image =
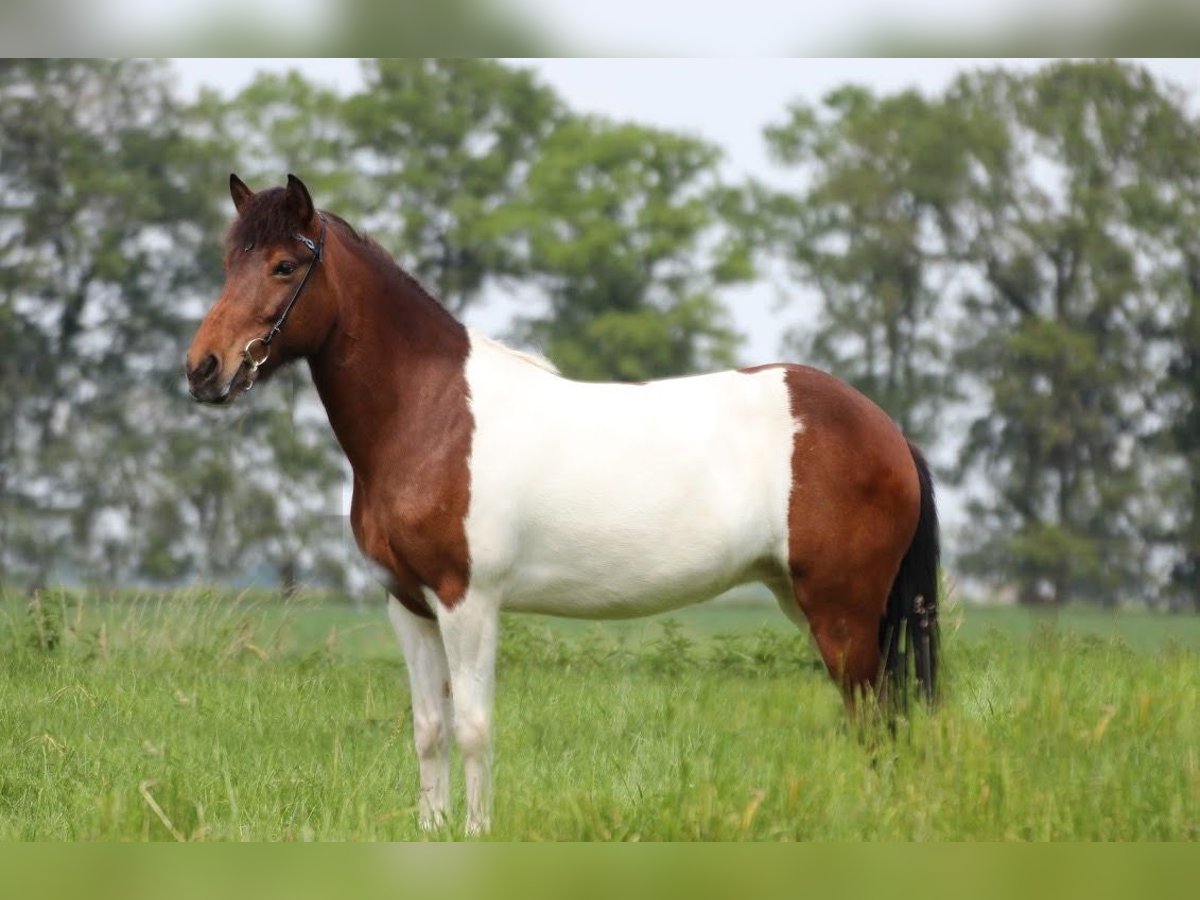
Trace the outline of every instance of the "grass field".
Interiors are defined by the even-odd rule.
[[[534,618],[505,619],[498,687],[494,833],[495,839],[1200,839],[1200,619],[1076,610],[1041,620],[1022,610],[950,610],[945,616],[946,697],[936,716],[918,711],[894,739],[863,740],[846,727],[839,700],[802,636],[774,608],[698,607],[669,618],[599,626]],[[381,607],[362,614],[339,604],[261,602],[197,593],[111,601],[80,595],[47,595],[32,614],[23,599],[0,601],[0,839],[416,839],[416,776],[403,666]],[[455,768],[455,809],[462,811],[461,773]]]

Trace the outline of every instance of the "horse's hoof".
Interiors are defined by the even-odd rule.
[[[465,835],[468,837],[480,837],[487,834],[490,830],[490,822],[488,819],[476,820],[469,819],[466,823],[465,828]]]
[[[443,830],[445,826],[445,816],[440,812],[435,813],[423,814],[419,816],[419,827],[421,831],[426,833],[433,832],[437,832]]]

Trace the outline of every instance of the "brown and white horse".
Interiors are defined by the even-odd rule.
[[[186,357],[187,379],[195,400],[228,404],[260,377],[296,358],[304,358],[355,477],[351,517],[355,537],[391,595],[389,610],[410,674],[422,825],[440,825],[448,814],[450,732],[462,750],[466,779],[468,833],[489,826],[489,757],[499,613],[506,609],[593,619],[641,616],[697,602],[745,582],[765,583],[789,618],[808,625],[827,668],[853,705],[855,694],[904,678],[911,657],[924,694],[932,700],[935,685],[938,534],[931,479],[926,463],[879,407],[841,381],[812,368],[782,364],[633,385],[581,383],[560,377],[550,364],[469,331],[375,244],[336,216],[318,212],[300,180],[257,193],[231,175],[231,191],[238,215],[228,234],[225,289],[202,323]]]

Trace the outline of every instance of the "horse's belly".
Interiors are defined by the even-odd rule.
[[[599,585],[593,582],[547,574],[545,578],[535,580],[503,595],[500,607],[506,611],[541,614],[584,619],[621,619],[642,617],[676,609],[712,598],[728,589],[751,579],[722,580],[716,588],[711,581],[700,579],[660,583],[627,583],[623,585]]]
[[[776,572],[775,549],[766,533],[751,541],[744,534],[723,544],[713,536],[702,537],[683,527],[679,539],[640,539],[645,536],[599,532],[586,536],[574,535],[574,540],[557,539],[532,546],[528,543],[517,554],[512,567],[498,585],[502,609],[586,618],[622,618],[653,614],[708,599],[733,586]]]

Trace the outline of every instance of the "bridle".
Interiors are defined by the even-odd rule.
[[[313,255],[300,282],[275,322],[266,335],[255,338],[248,342],[243,352],[243,365],[247,367],[247,380],[241,391],[248,391],[253,387],[258,369],[269,360],[271,343],[281,330],[309,281],[317,263],[322,260],[326,234],[326,221],[323,215],[318,214],[321,224],[320,232],[316,242],[299,232],[292,237],[306,246]],[[261,357],[256,358],[254,352],[257,344],[261,349]]]

